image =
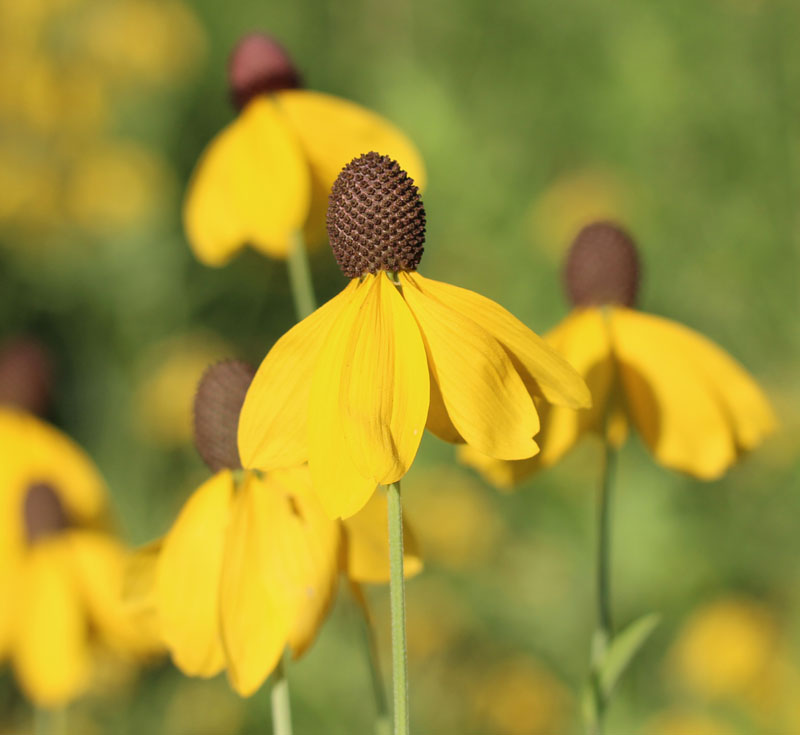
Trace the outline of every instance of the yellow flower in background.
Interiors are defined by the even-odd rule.
[[[642,735],[738,735],[739,731],[723,720],[708,714],[675,708],[660,713],[647,721],[644,727]]]
[[[157,644],[136,627],[123,606],[121,595],[127,552],[105,528],[107,512],[105,485],[92,463],[78,446],[56,429],[22,411],[0,408],[0,597],[0,657],[9,659],[22,689],[28,698],[41,707],[58,707],[80,695],[88,687],[95,662],[95,651],[108,650],[123,658],[136,658],[153,651]]]
[[[780,633],[777,623],[767,607],[756,601],[740,598],[727,598],[712,602],[696,610],[685,624],[671,652],[671,671],[684,688],[706,700],[729,699],[741,702],[744,696],[753,693],[769,670],[779,652]]]
[[[329,238],[339,265],[351,283],[338,295],[287,332],[265,357],[246,397],[239,426],[239,450],[245,468],[260,468],[308,461],[315,490],[330,517],[347,517],[361,510],[377,487],[402,479],[414,460],[425,427],[447,441],[464,441],[484,453],[503,459],[519,459],[535,455],[539,420],[532,396],[576,408],[589,405],[588,388],[578,374],[535,334],[499,305],[473,292],[422,277],[415,272],[423,251],[426,215],[416,186],[398,164],[388,157],[369,152],[347,164],[334,184],[328,216]]]
[[[707,480],[719,477],[745,452],[753,449],[776,427],[770,404],[755,381],[737,362],[709,339],[678,323],[633,309],[638,288],[639,268],[635,246],[626,232],[611,223],[596,223],[583,228],[572,247],[566,264],[566,287],[575,309],[546,336],[546,341],[580,372],[592,392],[593,408],[581,414],[558,407],[544,409],[539,455],[528,461],[503,464],[468,447],[461,449],[461,460],[479,469],[490,482],[507,488],[542,467],[553,465],[585,434],[606,432],[611,445],[622,445],[631,423],[661,465]]]
[[[238,117],[214,138],[199,160],[186,196],[184,221],[187,237],[197,257],[207,265],[221,266],[247,244],[272,257],[287,257],[295,233],[303,232],[310,245],[323,239],[325,210],[329,191],[341,168],[353,157],[368,150],[383,150],[401,162],[420,184],[424,174],[421,159],[411,142],[395,127],[376,114],[353,103],[321,93],[300,88],[300,77],[283,49],[268,36],[255,33],[244,37],[231,54],[229,73],[233,99],[240,111]]]
[[[354,583],[388,581],[388,543],[385,524],[375,522],[386,517],[386,501],[379,497],[346,525],[328,519],[313,492],[308,467],[265,468],[263,472],[241,471],[236,444],[236,425],[241,404],[253,373],[244,363],[230,361],[216,364],[202,379],[195,404],[195,437],[200,454],[215,474],[192,494],[167,535],[144,550],[130,573],[139,587],[127,596],[141,610],[151,607],[155,625],[176,665],[187,675],[209,677],[226,669],[233,688],[244,697],[254,693],[276,666],[287,645],[295,658],[301,655],[313,641],[333,599],[340,571],[345,571]],[[414,574],[422,567],[414,551],[413,538],[408,537],[407,574]]]

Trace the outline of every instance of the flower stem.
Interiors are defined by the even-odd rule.
[[[611,492],[615,453],[610,443],[606,437],[598,502],[597,525],[596,593],[597,599],[596,625],[592,640],[590,679],[591,712],[587,729],[590,735],[602,735],[605,711],[608,705],[608,700],[601,686],[601,676],[602,666],[613,634],[610,599]]]
[[[400,493],[400,482],[387,486],[390,569],[390,590],[393,676],[394,735],[409,735],[408,681],[405,618],[405,599],[403,561],[403,536],[402,509]]]
[[[274,669],[271,693],[273,735],[292,735],[292,726],[290,700],[289,686],[282,658]]]
[[[287,262],[288,271],[292,295],[299,321],[303,319],[313,312],[316,307],[316,300],[311,276],[308,255],[302,231],[296,231],[291,235],[291,239]]]
[[[66,735],[67,730],[66,725],[66,709],[49,710],[37,708],[34,712],[34,735]]]

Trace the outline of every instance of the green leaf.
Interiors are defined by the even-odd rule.
[[[608,698],[621,676],[660,622],[660,615],[656,613],[649,613],[630,623],[626,628],[613,638],[600,666],[599,675],[600,687],[604,697]]]

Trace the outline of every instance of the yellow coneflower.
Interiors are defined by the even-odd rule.
[[[463,441],[484,453],[500,459],[521,459],[535,455],[539,420],[533,397],[575,408],[589,405],[589,393],[581,377],[540,338],[499,305],[471,291],[422,277],[416,271],[423,249],[426,217],[417,187],[394,160],[373,152],[356,158],[344,168],[333,186],[328,213],[329,241],[349,284],[341,293],[290,330],[273,347],[263,361],[246,397],[239,426],[239,447],[244,467],[255,468],[308,461],[315,489],[329,515],[346,518],[364,506],[377,486],[396,482],[407,472],[416,454],[425,427],[446,441]]]
[[[491,482],[507,488],[542,467],[554,464],[586,433],[605,433],[611,445],[620,446],[626,437],[629,424],[633,424],[659,464],[704,479],[718,478],[744,452],[755,448],[775,426],[772,408],[756,382],[737,362],[709,339],[678,323],[634,309],[639,279],[639,263],[634,243],[626,232],[612,223],[598,222],[581,229],[570,251],[565,270],[567,291],[575,309],[546,336],[547,342],[579,370],[592,391],[593,405],[591,411],[579,413],[556,407],[546,409],[540,439],[541,452],[535,458],[519,462],[499,462],[467,446],[461,450],[461,458],[481,471]]]
[[[300,76],[283,48],[269,36],[255,32],[242,38],[230,57],[229,76],[233,100],[240,112],[237,118],[212,140],[196,167],[185,201],[184,222],[188,239],[197,257],[207,265],[220,266],[247,244],[273,257],[288,257],[295,233],[303,233],[310,244],[319,241],[324,234],[324,216],[328,192],[341,167],[361,152],[372,149],[387,151],[403,163],[418,180],[423,176],[423,165],[414,146],[398,129],[376,114],[344,99],[301,88]]]
[[[246,364],[228,360],[209,369],[200,384],[195,403],[195,437],[200,454],[215,474],[192,494],[166,536],[143,552],[151,558],[134,574],[152,574],[152,585],[140,588],[139,596],[148,597],[155,615],[157,629],[177,666],[188,675],[208,677],[226,669],[233,688],[244,697],[253,694],[278,664],[287,645],[295,657],[300,656],[312,642],[332,601],[340,571],[345,571],[354,583],[388,581],[388,541],[381,535],[372,519],[386,516],[385,502],[380,499],[346,524],[329,520],[314,494],[307,467],[268,467],[261,471],[242,470],[236,445],[236,427],[240,408],[253,373]],[[421,566],[409,540],[408,573],[414,574]]]
[[[85,452],[59,431],[20,409],[0,408],[0,596],[0,657],[9,658],[23,692],[39,707],[59,707],[81,694],[90,683],[95,650],[100,646],[125,657],[141,655],[154,650],[154,642],[134,625],[122,602],[121,593],[127,550],[104,528],[107,512],[105,484]]]

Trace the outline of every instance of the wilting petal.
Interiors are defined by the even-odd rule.
[[[231,472],[224,471],[215,475],[198,489],[185,504],[172,528],[165,537],[158,564],[156,579],[157,602],[162,636],[177,666],[188,675],[213,676],[224,667],[225,659],[220,636],[219,590],[225,540],[230,518],[234,482]]]
[[[445,283],[427,279],[415,273],[414,280],[422,292],[440,301],[473,321],[497,340],[508,353],[528,388],[538,395],[542,395],[548,402],[573,408],[588,408],[591,404],[591,396],[582,378],[569,363],[554,351],[546,342],[500,305],[477,293]]]
[[[358,513],[343,521],[346,538],[346,572],[350,580],[365,583],[381,583],[388,582],[390,578],[387,511],[387,500],[385,492],[376,492]],[[417,574],[423,567],[415,536],[404,519],[404,576],[408,578]]]
[[[421,189],[424,185],[424,169],[420,155],[409,139],[398,129],[382,117],[354,103],[322,93],[305,90],[287,90],[275,94],[276,101],[299,140],[311,169],[312,198],[306,236],[313,243],[324,236],[325,213],[331,186],[343,167],[357,156],[372,151],[389,156],[398,162]]]
[[[308,454],[308,431],[309,397],[312,379],[320,350],[334,323],[356,287],[358,281],[352,281],[346,289],[292,328],[277,341],[262,362],[247,393],[240,415],[238,433],[239,452],[244,468],[268,470],[277,467],[293,466],[306,461]]]
[[[616,357],[619,361],[623,388],[629,413],[638,430],[658,461],[666,466],[705,479],[717,478],[736,458],[735,439],[731,422],[708,381],[705,373],[696,367],[691,356],[675,342],[674,333],[663,320],[633,310],[614,308],[610,316]]]
[[[308,433],[309,445],[309,463],[314,489],[326,512],[331,518],[346,517],[356,513],[367,501],[377,485],[375,479],[360,473],[344,435],[341,401],[344,367],[350,357],[353,329],[359,312],[374,282],[374,276],[369,276],[354,291],[334,323],[330,326],[328,336],[317,359],[311,387]]]
[[[532,456],[538,449],[532,438],[539,428],[538,416],[530,396],[509,357],[495,339],[474,321],[422,290],[416,285],[417,277],[402,272],[403,295],[420,327],[428,356],[431,380],[437,380],[449,418],[465,441],[484,453],[500,459],[519,459]]]
[[[417,324],[403,299],[383,271],[371,280],[365,301],[355,316],[346,360],[342,375],[340,403],[344,435],[360,474],[370,477],[378,484],[389,484],[402,478],[411,466],[420,443],[428,412],[429,392],[428,366],[424,347]]]
[[[55,707],[63,705],[81,693],[87,684],[90,671],[90,661],[88,645],[88,624],[81,604],[79,591],[72,575],[64,539],[41,542],[31,549],[27,557],[18,595],[18,609],[14,652],[14,667],[23,689],[28,697],[40,707]]]
[[[190,182],[184,208],[184,224],[189,241],[198,259],[208,265],[221,266],[242,246],[249,244],[270,255],[284,258],[288,251],[290,235],[305,225],[310,203],[310,181],[308,167],[299,144],[272,100],[266,97],[259,97],[251,102],[236,119],[217,135],[204,152]]]

